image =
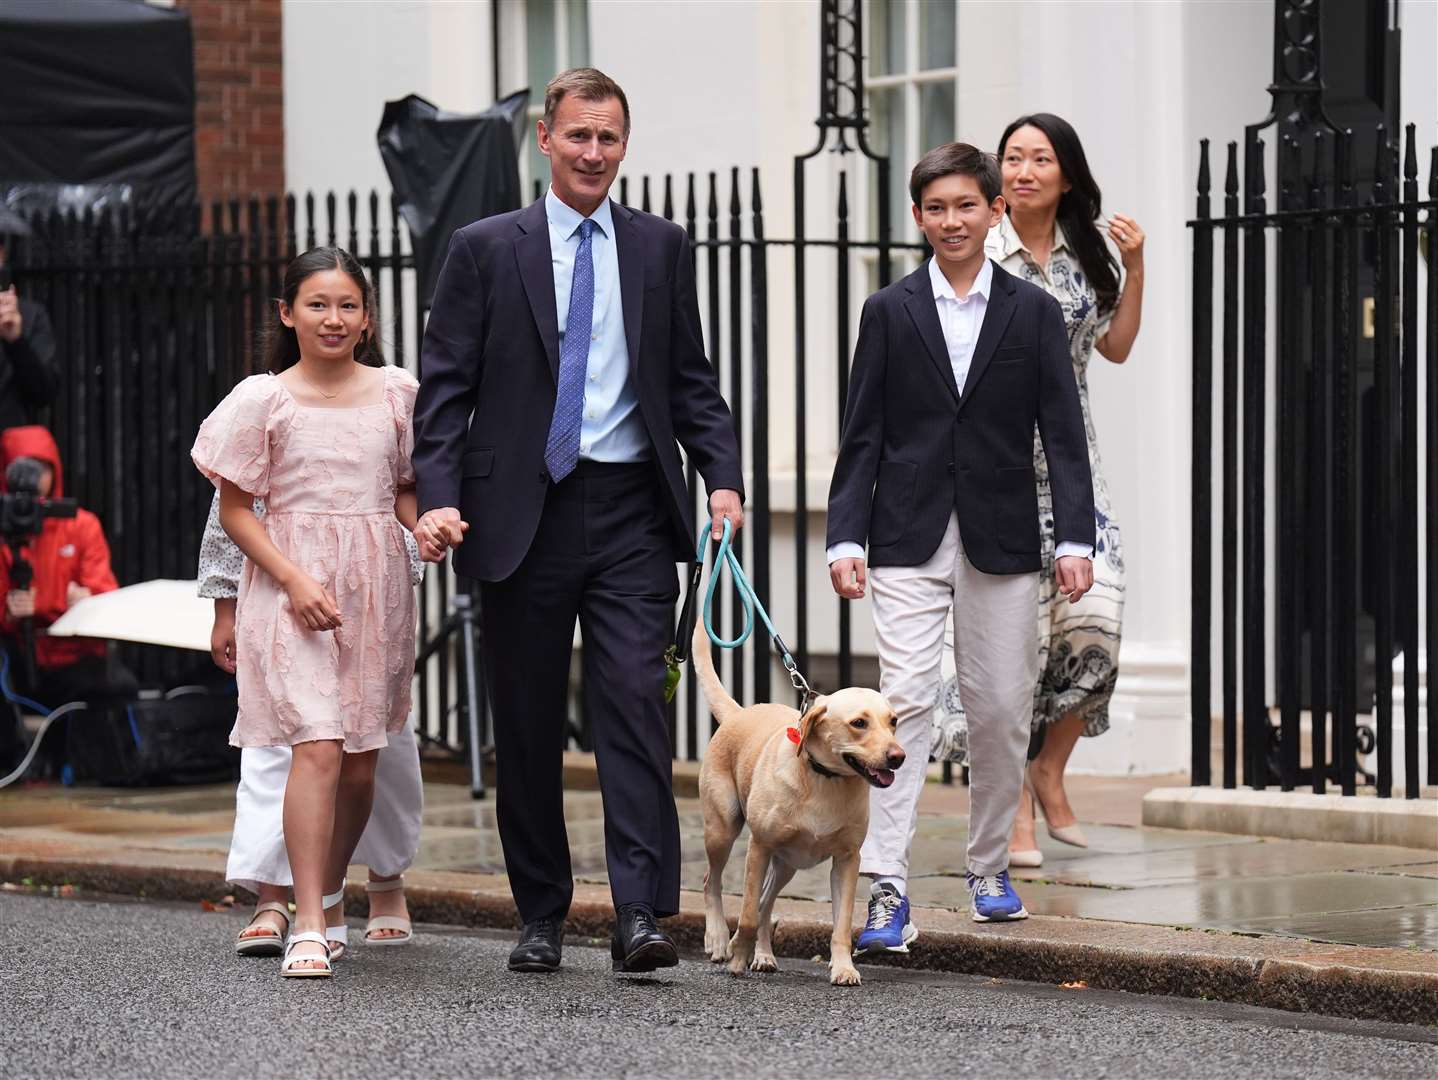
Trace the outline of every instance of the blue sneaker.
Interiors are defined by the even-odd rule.
[[[1027,918],[1028,914],[1010,881],[1008,872],[1005,870],[996,875],[977,876],[971,873],[967,873],[967,881],[972,901],[972,919],[977,922],[1021,920]]]
[[[908,945],[918,937],[918,929],[909,922],[909,901],[890,883],[877,883],[872,886],[866,925],[859,936],[855,950],[856,955],[873,951],[908,952]]]

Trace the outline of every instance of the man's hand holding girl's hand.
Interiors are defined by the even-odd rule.
[[[447,550],[457,547],[463,542],[464,534],[470,525],[462,519],[457,508],[443,507],[427,511],[418,521],[413,532],[422,558],[426,562],[437,563],[442,561]]]

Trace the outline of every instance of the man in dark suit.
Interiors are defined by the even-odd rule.
[[[927,761],[948,613],[953,611],[955,657],[961,698],[967,712],[971,797],[967,867],[974,920],[1024,919],[1026,913],[1008,878],[1008,840],[1022,787],[1037,671],[1037,616],[1040,534],[1033,454],[1036,425],[1049,463],[1054,505],[1057,586],[1072,602],[1091,587],[1095,531],[1092,486],[1084,424],[1061,311],[1049,294],[1008,274],[985,256],[984,237],[1004,212],[999,166],[989,154],[955,142],[930,151],[914,168],[910,184],[914,216],[935,255],[911,275],[868,298],[861,319],[839,453],[829,495],[827,541],[832,584],[841,597],[859,598],[871,580],[882,690],[899,715],[898,738],[912,759]],[[861,853],[861,871],[873,878],[868,922],[858,941],[861,950],[905,951],[915,936],[905,895],[908,858],[924,771],[900,772],[893,786],[871,790],[870,829]]]
[[[703,348],[690,251],[681,227],[611,202],[607,196],[627,147],[629,111],[623,89],[595,69],[575,69],[549,83],[537,140],[551,163],[551,190],[531,207],[476,222],[455,233],[439,278],[424,339],[413,454],[421,516],[414,531],[424,557],[435,562],[454,547],[456,572],[480,581],[484,653],[495,716],[499,827],[510,883],[525,927],[508,965],[519,972],[557,969],[573,884],[564,822],[561,766],[571,648],[576,617],[583,637],[584,691],[604,801],[606,857],[617,918],[612,950],[616,971],[646,971],[677,964],[677,951],[654,919],[677,913],[680,852],[662,688],[678,584],[675,562],[693,553],[692,511],[676,440],[704,480],[717,536],[726,517],[736,529],[743,523],[740,457],[731,417]]]

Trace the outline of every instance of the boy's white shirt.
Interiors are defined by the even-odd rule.
[[[967,295],[960,298],[938,266],[935,255],[928,263],[930,281],[957,388],[962,395],[986,312],[993,279],[993,260],[987,257]],[[829,565],[846,558],[865,559],[864,546],[856,541],[840,541],[826,548],[826,559]],[[1093,546],[1064,540],[1057,545],[1055,557],[1077,556],[1092,559]]]

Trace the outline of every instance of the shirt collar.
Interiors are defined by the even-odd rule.
[[[929,261],[929,275],[935,299],[959,300],[952,286],[937,265],[937,257],[933,256]],[[982,266],[968,294],[969,299],[977,295],[987,300],[990,294],[993,276],[993,266],[991,260],[986,257]]]
[[[572,237],[578,230],[584,218],[580,213],[565,203],[556,195],[551,187],[546,193],[545,199],[546,215],[549,222],[558,230],[565,239]],[[613,237],[613,219],[610,199],[606,198],[590,217],[604,236]]]
[[[1024,252],[1031,256],[1012,224],[1010,219],[1006,213],[1001,219],[997,231],[997,241],[995,254],[1000,260],[1005,259],[1017,252]],[[1065,230],[1061,224],[1055,220],[1052,252],[1068,247]]]

